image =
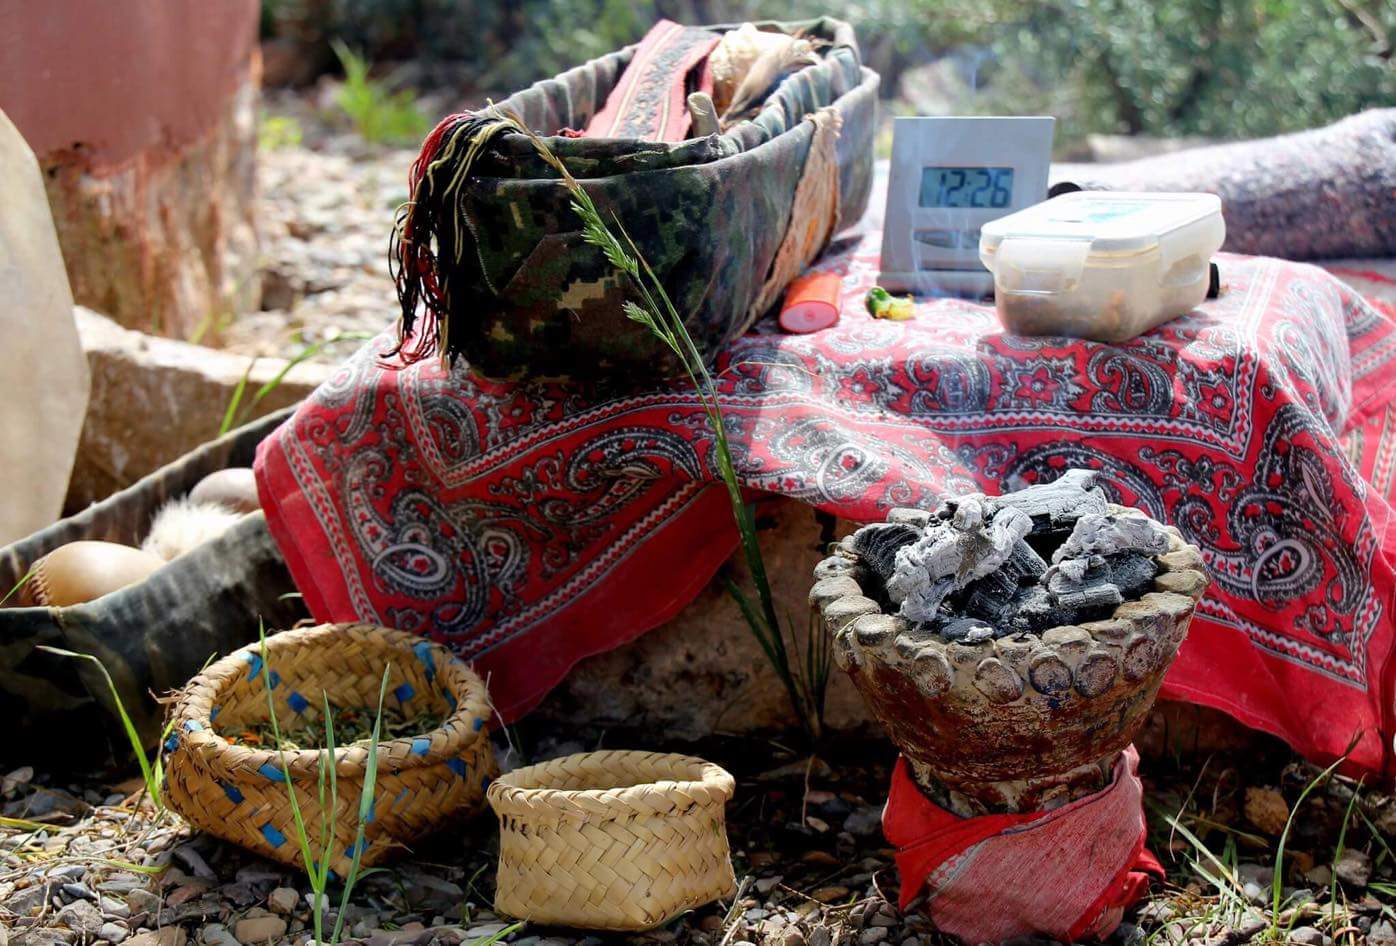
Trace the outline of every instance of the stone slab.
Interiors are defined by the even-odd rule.
[[[76,510],[106,496],[216,437],[232,395],[254,359],[126,329],[101,315],[79,306],[75,311],[91,379],[91,396],[66,501],[68,510]],[[305,363],[292,368],[278,385],[240,423],[298,402],[334,372],[333,366]],[[261,358],[253,363],[243,404],[250,402],[251,393],[282,371],[288,362],[278,358]]]

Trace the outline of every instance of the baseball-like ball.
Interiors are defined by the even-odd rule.
[[[39,559],[18,594],[20,604],[30,607],[65,607],[87,602],[142,580],[166,563],[161,557],[145,551],[116,543],[100,541],[77,541],[60,547]]]
[[[253,469],[244,467],[235,467],[217,471],[201,479],[189,493],[189,500],[199,503],[217,503],[239,513],[257,512],[260,507]]]

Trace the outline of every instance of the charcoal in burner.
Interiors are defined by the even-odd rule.
[[[1025,590],[1014,603],[1014,609],[1009,626],[1013,632],[1024,632],[1039,633],[1052,627],[1073,625],[1108,617],[1120,600],[1118,590],[1107,584],[1109,591],[1101,593],[1113,599],[1114,604],[1080,604],[1068,606],[1042,586],[1038,585]]]
[[[1158,565],[1153,557],[1142,553],[1132,551],[1105,556],[1111,582],[1118,587],[1122,595],[1127,599],[1136,599],[1152,588],[1154,580],[1158,573]]]
[[[884,585],[894,572],[896,552],[901,548],[914,542],[921,536],[922,530],[910,524],[900,522],[873,523],[862,527],[851,538],[853,549]]]
[[[1035,584],[1047,569],[1047,565],[1026,540],[1019,540],[1008,560],[997,570],[971,583],[949,602],[951,611],[998,625],[1010,616],[1014,599],[1022,586]]]

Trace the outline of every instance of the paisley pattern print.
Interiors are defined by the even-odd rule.
[[[924,300],[911,323],[872,321],[860,301],[877,274],[877,237],[869,234],[819,264],[844,276],[844,310],[838,326],[809,336],[780,336],[765,323],[730,346],[719,363],[721,397],[740,475],[753,490],[790,496],[852,520],[877,520],[895,505],[932,505],[946,491],[1014,489],[1081,466],[1099,469],[1112,498],[1172,524],[1204,551],[1213,581],[1164,693],[1219,706],[1317,756],[1340,754],[1358,729],[1357,765],[1380,769],[1392,729],[1392,468],[1396,463],[1392,319],[1319,269],[1260,258],[1220,257],[1225,294],[1142,338],[1118,346],[1003,334],[990,307],[954,300]],[[581,657],[616,646],[671,616],[699,590],[735,544],[706,417],[692,392],[671,388],[607,397],[555,383],[497,383],[427,363],[395,371],[378,364],[391,333],[366,346],[263,447],[258,469],[272,529],[317,620],[377,621],[422,632],[448,644],[490,678],[495,703],[507,718],[529,709]]]

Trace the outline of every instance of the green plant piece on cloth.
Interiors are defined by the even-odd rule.
[[[875,287],[869,290],[865,298],[865,305],[869,314],[876,318],[897,321],[911,320],[915,315],[914,300],[909,296],[894,296],[882,287]]]

